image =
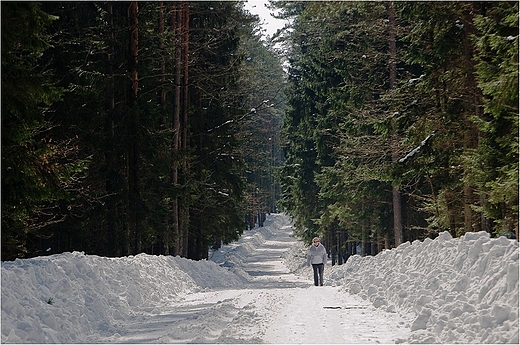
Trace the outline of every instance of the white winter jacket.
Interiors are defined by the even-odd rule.
[[[325,264],[327,260],[327,253],[325,248],[321,243],[317,246],[313,245],[311,245],[308,251],[307,262],[307,267],[311,264]]]

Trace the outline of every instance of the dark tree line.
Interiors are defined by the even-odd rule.
[[[282,189],[281,205],[295,220],[300,236],[307,241],[320,234],[340,261],[360,248],[359,254],[376,253],[408,241],[433,237],[441,231],[450,231],[454,237],[469,231],[488,231],[494,236],[518,237],[518,2],[303,2],[281,1],[271,3],[282,10],[281,16],[293,18],[292,30],[283,37],[289,44],[288,58],[290,62],[288,104],[283,130],[285,162],[279,172]]]
[[[244,11],[241,2],[2,2],[2,260],[75,250],[98,255],[117,256],[141,253],[176,255],[197,259],[208,257],[208,246],[237,239],[247,226],[261,223],[262,214],[274,211],[276,194],[273,167],[280,164],[279,130],[283,108],[283,74],[277,56],[261,42],[257,18]]]

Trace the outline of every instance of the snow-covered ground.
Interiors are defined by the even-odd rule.
[[[469,233],[455,240],[447,233],[442,233],[437,239],[405,244],[372,257],[352,256],[345,265],[325,267],[325,287],[314,287],[312,280],[312,269],[299,267],[305,259],[305,246],[292,237],[290,218],[280,214],[269,215],[264,227],[246,231],[240,240],[213,253],[210,260],[197,262],[177,257],[141,255],[121,258],[105,258],[76,252],[1,263],[1,343],[453,343],[519,343],[518,295],[519,259],[518,242],[504,238],[492,239],[485,233]]]

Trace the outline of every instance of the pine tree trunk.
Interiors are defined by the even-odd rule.
[[[361,256],[365,256],[366,254],[366,249],[365,251],[366,245],[366,223],[367,223],[366,219],[362,219],[361,222],[362,231],[361,244]],[[364,216],[365,208],[365,200],[363,196],[361,200],[361,205],[362,213]]]
[[[475,78],[476,70],[475,63],[473,59],[474,46],[471,41],[471,36],[477,32],[473,24],[473,16],[478,13],[480,4],[469,4],[469,9],[462,18],[464,27],[464,33],[463,40],[466,75],[466,87],[469,93],[468,98],[466,99],[468,110],[465,117],[464,146],[465,150],[474,149],[478,146],[478,131],[475,125],[471,119],[472,116],[482,117],[482,108],[483,106],[482,95],[479,89]],[[465,232],[478,231],[482,230],[481,219],[471,207],[477,199],[473,186],[472,187],[466,178],[464,184],[464,224]]]
[[[342,235],[342,231],[339,226],[339,224],[335,220],[334,226],[336,230],[337,234],[337,245],[336,243],[337,248],[338,264],[339,265],[343,264],[342,241],[343,236]]]
[[[129,40],[128,71],[131,82],[127,95],[127,115],[128,119],[127,136],[127,153],[128,191],[128,214],[127,249],[130,254],[134,254],[140,251],[138,232],[139,226],[139,178],[138,165],[139,149],[138,126],[138,113],[135,109],[138,91],[138,72],[137,68],[138,60],[138,1],[130,2],[128,11],[129,29],[130,27]]]
[[[395,89],[397,80],[396,65],[397,56],[396,37],[396,23],[395,12],[392,1],[386,2],[389,20],[389,51],[390,57],[389,66],[390,76],[389,74],[390,89]],[[392,190],[393,202],[394,238],[396,247],[400,245],[403,241],[402,210],[401,194],[397,187],[393,186]],[[394,147],[394,152],[392,156],[392,162],[396,162],[399,157],[397,147]],[[393,145],[397,146],[399,142],[395,141]]]
[[[189,103],[189,35],[190,7],[189,2],[182,2],[183,26],[183,90],[182,123],[182,131],[181,148],[183,153],[182,168],[182,174],[184,178],[184,184],[186,184],[189,175],[188,152],[188,123],[189,119],[188,115]],[[181,239],[180,244],[181,254],[183,257],[187,257],[188,250],[189,222],[189,205],[187,196],[183,195],[181,199],[180,212],[180,231]]]
[[[159,8],[158,33],[160,37],[160,41],[159,46],[161,54],[160,66],[161,76],[160,75],[161,87],[159,93],[159,103],[163,111],[166,107],[166,91],[165,87],[166,79],[166,65],[164,53],[165,47],[165,41],[164,37],[165,29],[165,18],[164,13],[165,9],[163,0],[158,3]],[[166,119],[164,116],[161,120],[161,125],[166,125]]]
[[[108,52],[105,61],[105,72],[108,78],[107,86],[105,94],[106,96],[106,103],[105,107],[106,111],[104,128],[105,134],[105,147],[103,151],[106,169],[105,182],[105,191],[108,196],[106,204],[106,220],[107,242],[102,253],[111,256],[118,256],[122,254],[118,245],[118,229],[116,211],[116,202],[115,195],[116,191],[115,182],[115,177],[118,173],[115,167],[115,158],[114,149],[115,141],[114,116],[115,112],[114,79],[114,73],[113,69],[114,59],[114,54],[113,47],[115,38],[114,33],[113,5],[108,1],[105,8],[106,12],[106,20],[108,28],[107,34],[108,40]]]
[[[172,14],[173,26],[175,32],[174,37],[175,53],[174,60],[175,67],[174,78],[174,99],[172,125],[172,161],[171,182],[175,190],[171,207],[171,227],[173,238],[173,251],[171,254],[175,256],[179,255],[180,244],[179,221],[179,198],[177,188],[179,184],[178,174],[179,170],[180,133],[181,129],[180,125],[181,101],[181,75],[182,71],[181,40],[181,33],[182,25],[180,15],[181,11],[178,4],[175,4]]]
[[[161,127],[167,126],[166,112],[167,104],[166,81],[166,64],[164,52],[165,48],[165,40],[164,36],[165,30],[165,9],[164,2],[160,1],[158,4],[159,8],[158,33],[160,37],[160,41],[159,46],[161,53],[160,68],[161,78],[160,76],[161,86],[158,96],[159,103],[163,112],[162,118],[160,119]],[[169,255],[170,253],[169,240],[170,242],[170,229],[168,225],[164,228],[162,241],[161,245],[160,252],[165,255]]]
[[[401,194],[399,190],[394,186],[392,190],[393,202],[393,211],[394,227],[393,225],[394,233],[395,247],[397,247],[404,242],[403,236],[402,215],[402,205]]]

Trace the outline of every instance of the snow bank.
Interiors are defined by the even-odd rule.
[[[178,257],[162,256],[140,255],[118,258],[107,258],[75,252],[2,263],[1,273],[2,283],[1,314],[2,343],[68,343],[85,341],[84,336],[96,332],[114,333],[113,327],[118,321],[130,317],[135,311],[148,309],[149,312],[159,311],[162,305],[174,303],[178,296],[198,291],[205,288],[214,288],[236,286],[243,279],[210,261],[193,261]]]
[[[192,261],[180,257],[141,255],[119,258],[106,258],[75,252],[2,263],[1,343],[87,343],[102,336],[118,339],[119,325],[135,319],[143,312],[159,315],[165,306],[172,305],[190,294],[211,289],[246,287],[248,282],[255,280],[242,269],[249,255],[280,229],[290,228],[290,218],[278,214],[269,216],[264,227],[246,231],[238,241],[224,246],[207,261]],[[377,307],[399,314],[409,321],[412,332],[408,342],[415,343],[518,343],[519,322],[518,297],[519,257],[518,242],[504,238],[491,239],[487,233],[479,232],[454,239],[447,233],[441,233],[437,239],[407,243],[372,257],[351,256],[345,265],[331,267],[329,262],[325,270],[325,284],[342,286],[345,291],[370,301]],[[286,250],[282,256],[285,265],[292,271],[309,276],[313,270],[298,268],[305,259],[306,246],[299,242]]]
[[[372,302],[374,306],[412,316],[411,329],[412,333],[408,341],[414,343],[519,343],[519,284],[519,257],[518,242],[504,237],[492,239],[487,232],[468,233],[463,237],[453,239],[449,232],[443,232],[434,240],[407,242],[392,250],[386,250],[375,256],[362,257],[358,255],[350,257],[346,264],[334,267],[330,278],[351,294],[357,294]]]
[[[214,254],[211,261],[194,261],[178,257],[164,256],[140,255],[118,258],[107,258],[75,252],[2,263],[1,334],[2,343],[65,343],[84,342],[89,334],[98,333],[114,334],[116,323],[133,315],[138,311],[159,312],[162,306],[174,303],[179,296],[207,289],[241,286],[252,278],[240,267],[246,257],[282,226],[288,224],[290,218],[280,215],[268,219],[263,227],[248,231],[236,242],[226,246]]]

